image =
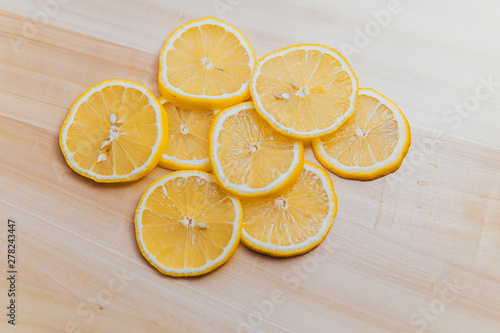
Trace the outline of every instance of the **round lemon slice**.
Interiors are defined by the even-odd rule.
[[[167,39],[161,51],[159,62],[159,88],[162,94],[172,103],[177,106],[188,109],[210,109],[215,110],[230,106],[248,99],[250,95],[248,87],[251,74],[255,64],[255,54],[248,42],[238,30],[225,22],[211,17],[201,19],[188,22],[176,29]]]
[[[149,89],[138,83],[122,80],[108,80],[91,87],[78,98],[71,108],[61,129],[59,140],[61,150],[69,166],[76,172],[97,182],[114,182],[133,181],[145,175],[157,165],[167,145],[168,139],[168,124],[167,115],[164,109]]]
[[[302,143],[281,135],[272,129],[256,112],[252,102],[245,102],[218,112],[214,118],[210,127],[209,138],[209,154],[213,172],[221,187],[228,192],[240,197],[251,197],[264,196],[277,192],[290,185],[298,178],[303,167],[304,155],[304,149]]]
[[[135,218],[136,237],[140,250],[145,258],[156,268],[164,274],[174,276],[194,276],[208,273],[225,263],[235,251],[241,237],[242,215],[241,206],[239,200],[230,196],[221,190],[212,175],[202,171],[177,171],[160,178],[150,185],[143,195],[137,208]]]
[[[160,166],[173,170],[199,170],[210,171],[211,169],[208,152],[208,135],[211,122],[214,116],[217,111],[207,110],[188,110],[179,108],[170,103],[163,96],[159,100],[167,112],[169,121],[169,138],[167,147],[159,163]]]
[[[293,186],[278,194],[268,198],[260,199],[246,199],[241,201],[243,209],[243,220],[242,243],[252,250],[272,256],[287,257],[302,254],[311,250],[321,243],[331,228],[337,211],[337,200],[332,180],[327,172],[321,168],[305,161],[304,168],[298,180]]]
[[[354,116],[335,132],[330,135],[314,140],[312,146],[315,156],[322,165],[340,177],[358,180],[372,180],[384,176],[397,170],[400,166],[408,151],[411,141],[410,126],[403,113],[396,104],[380,93],[372,89],[362,88],[359,94],[359,99]]]
[[[358,94],[358,81],[348,62],[336,51],[328,47],[315,44],[302,44],[288,47],[268,54],[259,60],[252,75],[250,86],[251,94],[257,110],[267,122],[279,132],[284,135],[302,140],[307,140],[325,135],[333,132],[338,128],[353,114]]]

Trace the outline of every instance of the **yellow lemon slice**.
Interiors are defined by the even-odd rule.
[[[403,113],[396,104],[380,93],[372,89],[362,88],[359,94],[359,99],[354,116],[335,132],[330,135],[314,140],[312,146],[315,156],[323,166],[339,176],[350,179],[363,180],[372,180],[396,171],[400,166],[409,149],[411,139],[410,126]]]
[[[311,250],[322,242],[332,226],[337,210],[337,199],[332,181],[328,173],[321,168],[305,161],[304,168],[298,180],[293,186],[278,194],[268,198],[260,199],[246,199],[241,201],[243,209],[243,220],[242,243],[252,250],[272,256],[287,257],[305,253]]]
[[[255,54],[248,42],[238,30],[225,22],[211,17],[190,21],[180,26],[168,37],[161,51],[159,62],[159,88],[162,94],[172,103],[177,106],[188,109],[218,109],[230,106],[248,99],[250,95],[248,88],[251,74],[255,64]]]
[[[252,75],[250,86],[251,94],[257,110],[267,122],[281,134],[302,140],[307,140],[331,133],[338,128],[353,114],[358,92],[358,81],[348,62],[336,51],[328,47],[315,44],[303,44],[291,46],[271,53],[260,59]]]
[[[211,122],[216,111],[208,110],[188,110],[179,108],[170,103],[163,96],[159,100],[167,112],[169,121],[169,138],[167,147],[159,163],[162,167],[174,170],[199,170],[210,171],[211,169],[208,152],[208,135]]]
[[[122,80],[108,80],[91,87],[78,98],[71,108],[61,129],[59,140],[61,150],[69,166],[76,172],[97,182],[114,182],[133,181],[145,175],[156,166],[165,150],[168,140],[168,122],[166,112],[152,93],[144,86],[138,83]]]
[[[174,276],[194,276],[207,273],[222,265],[232,256],[240,240],[242,221],[241,206],[239,200],[230,196],[221,190],[212,175],[202,171],[177,171],[160,178],[150,185],[143,195],[137,208],[135,218],[136,237],[140,250],[146,259],[163,274]]]
[[[304,149],[302,143],[281,135],[272,129],[256,112],[252,102],[245,102],[218,112],[212,122],[209,135],[209,154],[214,174],[222,188],[238,197],[252,197],[268,195],[279,191],[285,187],[292,184],[299,176],[303,166],[304,156]]]

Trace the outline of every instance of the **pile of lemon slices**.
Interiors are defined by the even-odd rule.
[[[330,47],[314,44],[295,45],[267,54],[257,62],[250,44],[236,28],[213,17],[184,23],[167,38],[159,58],[158,84],[162,97],[158,99],[145,87],[138,83],[120,80],[104,81],[90,88],[80,96],[71,108],[60,132],[60,147],[69,166],[76,172],[97,182],[114,182],[133,181],[145,175],[157,165],[176,171],[153,182],[142,196],[136,211],[135,222],[137,242],[144,257],[162,273],[175,276],[192,276],[210,272],[224,263],[231,257],[240,241],[252,250],[272,256],[285,257],[305,253],[320,244],[330,230],[337,211],[337,199],[330,173],[304,159],[304,143],[309,141],[319,163],[337,176],[359,180],[371,180],[398,170],[410,146],[410,127],[402,111],[388,98],[373,89],[359,88],[356,76],[347,61]]]

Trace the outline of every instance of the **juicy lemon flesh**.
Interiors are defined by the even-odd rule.
[[[79,107],[75,114],[73,122],[68,129],[66,140],[67,146],[77,165],[98,175],[126,175],[144,164],[151,156],[153,147],[157,141],[158,131],[156,114],[147,97],[139,90],[116,85],[106,87],[92,94]]]
[[[233,232],[233,225],[235,218],[235,207],[231,200],[215,183],[195,176],[179,177],[169,180],[162,186],[157,187],[150,195],[145,203],[145,207],[142,217],[142,236],[148,252],[156,258],[162,265],[174,269],[196,268],[201,267],[219,257],[229,243]],[[198,228],[199,223],[207,224],[207,228]]]
[[[287,246],[302,243],[319,233],[323,223],[329,212],[329,202],[328,195],[319,176],[313,172],[304,169],[297,182],[293,187],[286,190],[279,195],[271,198],[255,200],[241,200],[244,214],[243,228],[249,236],[259,241],[279,246]]]
[[[165,153],[167,156],[174,157],[180,160],[191,160],[195,159],[199,160],[208,158],[208,138],[209,128],[214,115],[214,111],[208,110],[187,110],[179,108],[170,103],[164,103],[163,105],[168,114],[169,124],[169,141]]]
[[[275,131],[257,115],[254,109],[244,109],[224,120],[217,141],[217,155],[222,167],[222,172],[230,183],[238,185],[246,184],[251,188],[261,188],[267,186],[289,170],[294,160],[294,141],[281,135]]]
[[[335,132],[332,134],[320,139],[327,154],[336,159],[340,163],[347,166],[351,166],[368,167],[385,160],[392,154],[399,140],[398,124],[394,117],[394,113],[386,105],[382,104],[375,98],[361,94],[354,115]]]
[[[248,81],[251,74],[250,60],[249,55],[236,36],[219,25],[207,24],[188,28],[173,44],[173,48],[167,52],[166,64],[175,64],[175,67],[167,67],[166,74],[171,85],[187,93],[196,95],[217,96],[236,92]]]
[[[279,56],[270,59],[262,65],[261,72],[256,81],[256,90],[267,113],[273,116],[275,120],[284,126],[302,132],[307,132],[324,129],[330,126],[347,111],[351,104],[350,99],[353,89],[352,80],[339,61],[330,55],[316,50],[298,50],[290,52],[283,56]]]

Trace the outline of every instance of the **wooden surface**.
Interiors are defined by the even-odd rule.
[[[1,261],[0,332],[419,332],[500,332],[500,87],[480,88],[482,78],[500,82],[500,2],[494,0],[472,1],[454,0],[401,0],[399,9],[379,31],[370,25],[374,12],[391,9],[387,1],[358,0],[320,1],[240,0],[202,1],[0,0],[0,254]],[[276,49],[303,42],[318,42],[342,50],[349,44],[359,49],[348,56],[362,86],[374,87],[394,100],[404,111],[411,125],[413,140],[408,156],[398,173],[372,182],[347,181],[333,176],[339,200],[339,213],[326,242],[308,255],[281,261],[253,253],[240,245],[232,259],[220,269],[202,278],[178,279],[162,276],[142,258],[134,238],[133,213],[141,195],[150,182],[169,171],[158,168],[136,183],[120,185],[99,185],[72,172],[66,164],[58,146],[58,134],[69,107],[86,88],[105,79],[120,78],[142,82],[158,94],[156,79],[157,57],[167,35],[182,22],[206,16],[219,16],[241,29],[259,57]],[[7,218],[17,221],[18,253],[17,326],[6,325],[7,288],[6,273]],[[374,29],[366,45],[360,43],[357,31],[366,27]],[[472,111],[453,109],[464,102],[472,105]],[[124,274],[124,286],[113,276]],[[308,147],[306,159],[316,162]]]

